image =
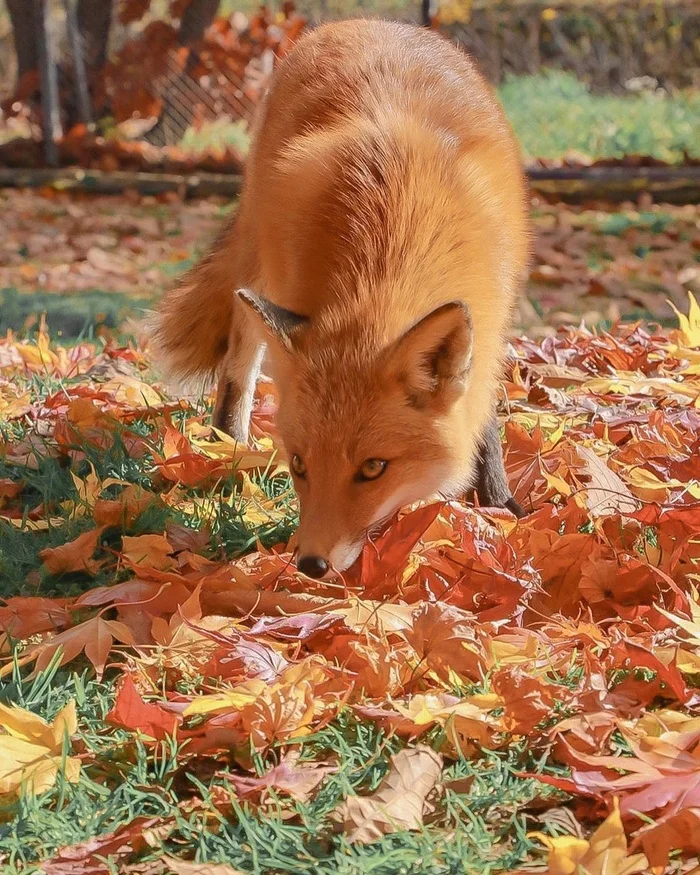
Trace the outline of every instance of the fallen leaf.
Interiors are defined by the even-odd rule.
[[[61,575],[73,572],[84,572],[91,575],[95,575],[103,564],[105,560],[94,560],[93,556],[101,536],[104,531],[104,526],[86,532],[67,544],[52,548],[47,548],[39,552],[39,556],[43,561],[43,567],[49,573],[55,575]]]
[[[623,480],[590,448],[579,445],[577,451],[584,464],[580,472],[585,476],[586,481],[583,493],[585,505],[594,518],[619,514],[632,514],[638,507],[638,503]]]
[[[349,797],[335,809],[334,816],[341,824],[350,843],[370,843],[384,835],[401,830],[418,830],[422,827],[428,796],[435,789],[442,770],[442,757],[423,744],[414,748],[404,750],[391,757],[391,769],[373,795]]]
[[[42,862],[41,867],[45,875],[105,875],[109,870],[104,860],[109,859],[113,863],[124,860],[137,853],[146,846],[145,832],[159,824],[159,817],[136,817],[128,824],[120,827],[116,830],[73,845],[63,847],[52,857]]]
[[[567,836],[553,838],[540,833],[533,834],[548,848],[548,872],[552,875],[576,875],[580,873],[587,875],[633,875],[637,873],[648,872],[649,863],[644,854],[629,855],[627,839],[623,828],[618,803],[615,799],[613,810],[606,820],[599,826],[588,840]]]
[[[193,863],[180,860],[168,855],[164,855],[161,859],[168,865],[169,871],[175,875],[246,875],[240,870],[236,869],[225,863]]]
[[[34,674],[38,674],[48,666],[57,651],[61,651],[59,664],[63,665],[73,660],[83,651],[95,668],[99,680],[102,676],[108,657],[115,640],[125,644],[133,644],[134,640],[131,630],[121,622],[110,620],[104,620],[100,615],[56,635],[30,649],[31,657],[36,660]]]
[[[66,746],[70,750],[70,736],[78,731],[75,704],[72,700],[58,713],[50,724],[42,718],[20,707],[0,704],[0,794],[13,793],[20,797],[24,791],[34,795],[44,793],[54,785],[60,771],[70,783],[78,783],[80,772],[80,759],[65,755]]]
[[[130,674],[125,674],[120,682],[113,708],[105,715],[105,721],[129,730],[138,732],[155,740],[161,740],[166,737],[174,734],[179,723],[178,717],[172,711],[168,711],[157,703],[146,703],[139,693]]]

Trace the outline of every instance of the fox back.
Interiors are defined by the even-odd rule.
[[[436,34],[396,23],[360,21],[326,25],[305,36],[277,69],[256,125],[238,212],[208,257],[162,302],[154,337],[177,373],[219,370],[219,421],[243,439],[250,411],[250,383],[263,343],[280,393],[278,430],[290,461],[301,503],[299,550],[341,571],[355,561],[367,533],[406,503],[436,494],[461,495],[474,481],[479,446],[493,412],[512,308],[527,265],[529,242],[524,179],[517,145],[496,99],[468,57]],[[226,394],[234,413],[221,407]]]

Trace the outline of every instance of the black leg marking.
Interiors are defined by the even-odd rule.
[[[518,518],[526,516],[525,511],[512,496],[505,471],[497,419],[494,413],[489,421],[483,435],[476,470],[476,491],[481,505],[487,507],[502,507],[508,509]]]
[[[223,432],[228,433],[231,425],[233,400],[233,386],[231,381],[222,379],[217,388],[217,395],[213,419],[213,423],[214,427]]]

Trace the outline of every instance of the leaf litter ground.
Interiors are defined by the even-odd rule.
[[[109,341],[55,344],[43,330],[27,341],[10,334],[0,345],[0,577],[4,602],[0,608],[0,862],[7,873],[336,873],[611,873],[698,871],[700,850],[700,468],[700,310],[691,295],[670,330],[623,324],[611,332],[567,329],[513,342],[501,404],[507,466],[516,496],[531,514],[519,523],[505,513],[453,503],[425,503],[404,510],[339,581],[321,584],[299,576],[291,561],[297,508],[286,468],[274,449],[275,386],[260,382],[253,419],[254,446],[239,446],[209,427],[210,398],[183,401],[163,395],[140,348]]]
[[[94,323],[116,328],[154,300],[215,236],[232,205],[216,199],[182,202],[174,196],[155,197],[78,195],[49,189],[41,191],[0,191],[0,200],[5,232],[0,243],[0,331],[34,323],[44,309],[54,333],[60,330],[67,336],[77,337]],[[593,204],[584,209],[541,203],[534,208],[535,257],[519,324],[531,337],[553,332],[562,323],[612,324],[618,319],[646,318],[668,322],[674,318],[669,300],[679,309],[685,307],[687,289],[700,294],[700,206],[622,205],[619,210]]]

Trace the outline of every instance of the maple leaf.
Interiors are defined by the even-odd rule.
[[[629,854],[627,840],[622,824],[618,802],[614,800],[613,810],[606,820],[598,827],[588,840],[567,836],[553,838],[541,833],[533,834],[549,849],[548,872],[553,875],[623,875],[648,872],[649,864],[644,854]]]
[[[654,824],[644,828],[636,834],[633,846],[635,848],[641,847],[649,862],[653,875],[663,875],[669,862],[669,856],[672,851],[682,851],[686,853],[700,853],[700,807],[690,807],[660,819]]]
[[[679,312],[673,304],[669,302],[679,321],[679,328],[676,333],[677,337],[683,345],[689,348],[700,348],[700,306],[692,293],[688,290],[689,306],[689,312],[688,316]]]
[[[164,535],[150,534],[135,536],[123,536],[120,556],[123,562],[137,573],[146,576],[149,570],[153,569],[158,571],[171,569],[175,567],[175,562],[172,556],[173,548]]]
[[[233,785],[239,797],[259,802],[270,790],[287,795],[300,802],[308,802],[314,791],[327,775],[338,772],[338,766],[319,762],[299,763],[299,750],[293,750],[286,754],[278,764],[259,777],[243,776],[223,773],[222,777]]]
[[[626,815],[640,812],[670,815],[685,807],[700,807],[700,759],[697,754],[700,749],[700,728],[687,732],[665,732],[658,736],[649,736],[620,725],[620,731],[633,752],[633,756],[609,756],[589,755],[569,748],[565,760],[574,766],[569,785],[580,792],[598,794],[625,794],[621,802],[621,812]]]
[[[54,548],[47,548],[39,552],[39,556],[43,561],[43,567],[49,574],[58,575],[74,572],[84,572],[94,576],[106,560],[96,560],[92,558],[98,544],[100,537],[104,531],[104,526],[84,533],[71,542]]]
[[[109,499],[97,498],[92,508],[92,514],[97,526],[118,526],[124,528],[131,527],[143,511],[160,502],[159,496],[137,485],[128,484],[115,499]]]
[[[159,824],[159,817],[136,817],[128,824],[120,827],[115,831],[100,835],[82,842],[61,848],[52,858],[42,861],[41,867],[45,875],[104,875],[106,871],[105,858],[110,859],[113,864],[137,853],[147,845],[147,831]]]
[[[83,651],[95,668],[99,680],[102,676],[108,657],[115,640],[125,644],[134,644],[134,638],[130,629],[120,621],[104,620],[101,616],[97,616],[54,636],[31,649],[31,657],[36,660],[34,672],[35,675],[46,669],[56,652],[60,649],[61,653],[59,665],[63,665],[73,660]]]
[[[565,700],[567,691],[560,686],[548,683],[542,678],[526,673],[520,666],[506,666],[495,672],[492,678],[492,688],[501,698],[505,711],[503,722],[504,728],[513,733],[530,734],[541,721],[551,715],[556,700]]]
[[[114,705],[105,717],[106,722],[134,731],[135,730],[155,740],[160,740],[174,733],[180,722],[177,715],[167,710],[157,703],[146,703],[139,693],[130,674],[125,674],[120,681]]]
[[[0,606],[0,628],[13,638],[21,640],[42,632],[56,631],[69,623],[69,616],[67,608],[68,600],[64,599],[58,600],[39,597],[18,597],[7,599],[4,606]]]
[[[392,756],[390,769],[378,788],[372,795],[363,797],[357,796],[347,798],[332,814],[342,825],[348,842],[369,843],[395,831],[421,829],[429,795],[435,788],[442,770],[442,757],[430,748],[420,745],[414,748],[404,750]]]
[[[124,481],[117,478],[107,478],[103,481],[100,481],[93,466],[90,462],[90,472],[85,478],[80,478],[71,471],[71,476],[78,495],[77,501],[64,502],[62,506],[69,514],[69,518],[73,519],[86,516],[93,512],[96,503],[102,491],[113,485],[126,485]],[[103,524],[96,520],[98,525]]]
[[[43,718],[17,706],[0,705],[0,794],[16,793],[20,797],[25,790],[33,794],[45,793],[54,784],[58,773],[62,770],[66,780],[74,784],[79,780],[80,760],[64,754],[66,740],[78,730],[75,704],[72,700],[58,713],[51,723],[47,723]]]
[[[410,626],[402,631],[402,635],[415,651],[417,659],[416,676],[421,677],[430,671],[445,680],[465,679],[477,680],[485,667],[485,655],[483,649],[474,637],[472,616],[457,608],[441,604],[423,604],[413,612]]]
[[[584,464],[579,472],[584,475],[587,481],[583,491],[584,503],[593,517],[597,517],[621,514],[631,514],[637,509],[638,503],[623,480],[589,448],[579,445],[576,449]]]
[[[278,522],[284,518],[286,513],[282,502],[285,496],[279,496],[273,499],[267,497],[264,491],[251,480],[247,473],[243,472],[240,499],[242,506],[242,519],[248,524],[254,526],[261,526]]]

